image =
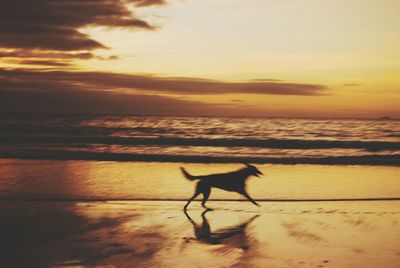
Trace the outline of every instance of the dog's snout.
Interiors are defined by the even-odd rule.
[[[258,172],[254,174],[254,176],[258,177],[262,177],[260,176],[263,175],[263,174],[264,173]]]

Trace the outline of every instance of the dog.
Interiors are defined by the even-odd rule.
[[[249,164],[245,163],[245,167],[239,170],[232,172],[218,174],[214,174],[199,176],[194,176],[190,174],[182,167],[180,168],[185,178],[192,181],[195,180],[199,180],[196,186],[194,195],[189,199],[184,207],[185,212],[190,203],[200,194],[203,194],[203,199],[201,204],[206,210],[207,208],[205,205],[210,195],[212,187],[218,188],[229,191],[236,192],[242,195],[249,201],[253,203],[254,205],[259,206],[259,205],[255,200],[250,197],[246,191],[246,187],[245,182],[251,176],[261,177],[259,176],[264,174],[254,166]]]

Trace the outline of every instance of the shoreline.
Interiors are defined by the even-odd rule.
[[[145,199],[147,198],[11,198],[0,198],[0,202],[186,202],[188,199],[176,199],[164,198],[156,199],[152,198]],[[262,203],[292,203],[305,203],[312,202],[310,203],[323,202],[364,202],[383,201],[381,202],[390,201],[400,201],[400,197],[388,197],[386,198],[338,198],[316,199],[258,199],[255,201]],[[211,198],[207,201],[216,202],[244,202],[248,203],[248,200],[240,199],[215,199]],[[202,199],[196,199],[192,202],[200,202]]]
[[[130,162],[152,162],[175,163],[202,163],[206,164],[217,163],[224,163],[228,164],[244,162],[258,164],[278,164],[287,165],[304,164],[327,165],[352,165],[375,166],[389,166],[400,167],[400,155],[379,155],[323,157],[317,158],[281,158],[249,157],[226,157],[210,156],[188,155],[165,155],[143,154],[119,153],[105,153],[91,152],[69,151],[25,151],[23,152],[0,152],[0,159],[42,160],[80,160],[103,161]]]

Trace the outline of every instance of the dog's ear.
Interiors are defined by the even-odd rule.
[[[247,163],[243,162],[242,164],[246,165],[247,167],[251,167],[251,165]]]

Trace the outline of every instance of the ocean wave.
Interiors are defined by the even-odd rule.
[[[16,151],[0,152],[0,158],[35,159],[71,160],[83,160],[106,161],[119,161],[124,162],[128,161],[143,162],[172,162],[195,163],[243,163],[243,162],[263,164],[267,163],[276,164],[309,164],[332,165],[383,165],[400,166],[400,154],[386,155],[380,155],[346,156],[340,156],[318,157],[311,158],[307,157],[303,158],[299,157],[283,157],[279,158],[269,157],[234,157],[212,156],[190,155],[173,155],[141,154],[117,153],[84,152],[80,151],[41,151],[37,150],[31,151]]]
[[[122,116],[108,116],[94,115],[90,116],[78,115],[63,115],[45,116],[41,115],[23,116],[0,116],[0,133],[4,135],[47,137],[54,136],[64,137],[68,136],[77,137],[114,137],[137,138],[193,138],[216,139],[226,138],[233,139],[240,139],[267,140],[271,139],[280,140],[284,139],[291,140],[359,141],[379,141],[400,142],[398,135],[400,128],[400,120],[368,120],[346,119],[300,119],[270,118],[234,118],[170,117]]]
[[[90,137],[74,136],[51,136],[5,135],[0,135],[0,144],[20,143],[35,144],[49,144],[53,143],[69,145],[78,144],[94,144],[117,145],[150,145],[173,146],[195,146],[230,147],[252,147],[282,149],[322,149],[345,148],[364,149],[369,151],[396,150],[400,150],[400,142],[380,141],[344,141],[288,139],[236,139],[222,138],[218,139],[196,138],[175,138],[161,137],[157,138],[117,137],[100,137],[94,136]]]

